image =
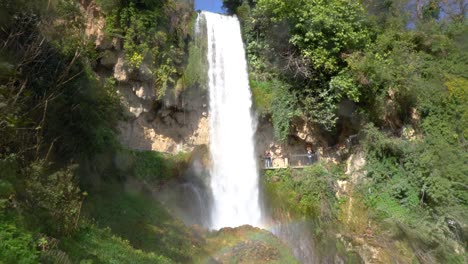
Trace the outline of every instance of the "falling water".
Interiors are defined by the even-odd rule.
[[[211,176],[211,184],[214,200],[211,223],[211,228],[216,229],[223,227],[234,227],[246,224],[260,226],[261,214],[259,203],[258,171],[254,151],[254,120],[251,114],[252,101],[249,86],[244,47],[242,42],[239,22],[237,18],[208,12],[201,12],[206,21],[208,44],[208,48],[210,108],[210,148],[212,161]]]

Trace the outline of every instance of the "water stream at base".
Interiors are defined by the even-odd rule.
[[[211,217],[211,228],[216,229],[224,227],[235,227],[247,224],[254,226],[261,226],[261,208],[259,204],[259,180],[257,162],[255,157],[254,144],[255,120],[251,114],[252,101],[248,77],[247,66],[239,21],[235,16],[228,16],[202,11],[201,15],[206,21],[208,44],[207,56],[209,67],[208,73],[209,77],[210,112],[210,147],[212,164],[210,184],[214,199]]]

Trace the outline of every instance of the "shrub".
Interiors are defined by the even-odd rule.
[[[66,169],[55,171],[48,169],[43,162],[36,162],[26,169],[25,174],[27,175],[25,181],[25,195],[26,203],[31,214],[31,221],[35,222],[38,226],[44,227],[46,232],[58,235],[67,235],[73,232],[77,228],[80,215],[81,206],[83,197],[74,177],[75,166],[70,166]]]
[[[39,263],[39,253],[37,249],[36,250],[36,245],[31,234],[23,230],[14,224],[0,219],[0,262],[7,264],[20,264]]]
[[[271,196],[272,202],[281,207],[282,204],[300,216],[308,217],[315,220],[320,219],[328,219],[334,216],[334,205],[336,201],[334,194],[333,180],[336,178],[336,172],[333,167],[327,168],[325,164],[319,163],[306,168],[302,171],[291,169],[267,171],[265,176],[267,193]]]
[[[259,81],[252,79],[250,81],[250,86],[252,93],[253,100],[256,112],[264,116],[271,113],[275,111],[272,107],[272,102],[274,98],[273,89],[273,83],[266,81]]]
[[[64,251],[68,253],[71,259],[76,263],[149,263],[159,263],[163,264],[168,263],[174,263],[168,259],[168,258],[151,253],[146,253],[140,250],[135,249],[125,240],[112,234],[109,229],[100,229],[92,225],[86,224],[80,228],[78,232],[72,237],[64,239],[60,246]]]
[[[156,180],[162,180],[167,179],[171,177],[171,173],[169,165],[166,160],[163,154],[158,152],[152,151],[143,151],[139,152],[134,152],[135,164],[135,172],[137,177],[141,179],[153,181]]]

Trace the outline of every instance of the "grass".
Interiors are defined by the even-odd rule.
[[[145,180],[151,182],[162,181],[167,180],[173,177],[177,177],[188,165],[190,157],[190,154],[183,153],[179,153],[175,155],[170,155],[158,152],[152,151],[130,151],[131,155],[134,165],[135,175],[138,179]]]
[[[127,190],[122,186],[116,184],[104,187],[102,191],[93,193],[86,201],[83,209],[85,214],[96,222],[97,226],[104,228],[109,227],[113,233],[129,241],[130,245],[146,252],[154,252],[159,255],[163,255],[177,262],[188,262],[191,258],[199,249],[189,229],[178,220],[173,218],[157,201],[140,191]]]
[[[93,225],[86,224],[74,235],[72,237],[64,239],[61,244],[61,249],[67,252],[70,259],[75,263],[140,263],[145,264],[164,263],[174,263],[171,260],[163,256],[153,253],[149,253],[133,248],[128,241],[114,235],[110,229],[105,229],[99,228]]]
[[[250,84],[252,95],[256,111],[262,115],[267,115],[265,114],[271,113],[272,109],[273,93],[273,88],[272,90],[273,83],[269,82],[252,80],[251,79]]]
[[[267,171],[265,173],[265,185],[267,194],[271,204],[285,208],[300,217],[307,217],[311,218],[322,217],[323,207],[324,204],[333,204],[336,202],[334,196],[333,188],[329,181],[334,178],[336,173],[334,168],[327,168],[326,164],[318,163],[301,170],[288,169]]]

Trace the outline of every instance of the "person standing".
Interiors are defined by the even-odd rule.
[[[309,147],[307,147],[307,153],[308,161],[308,165],[311,165],[313,161],[313,154],[312,149],[309,145]]]
[[[265,158],[265,168],[270,168],[272,165],[271,155],[270,151],[266,150],[265,153],[264,160]]]

